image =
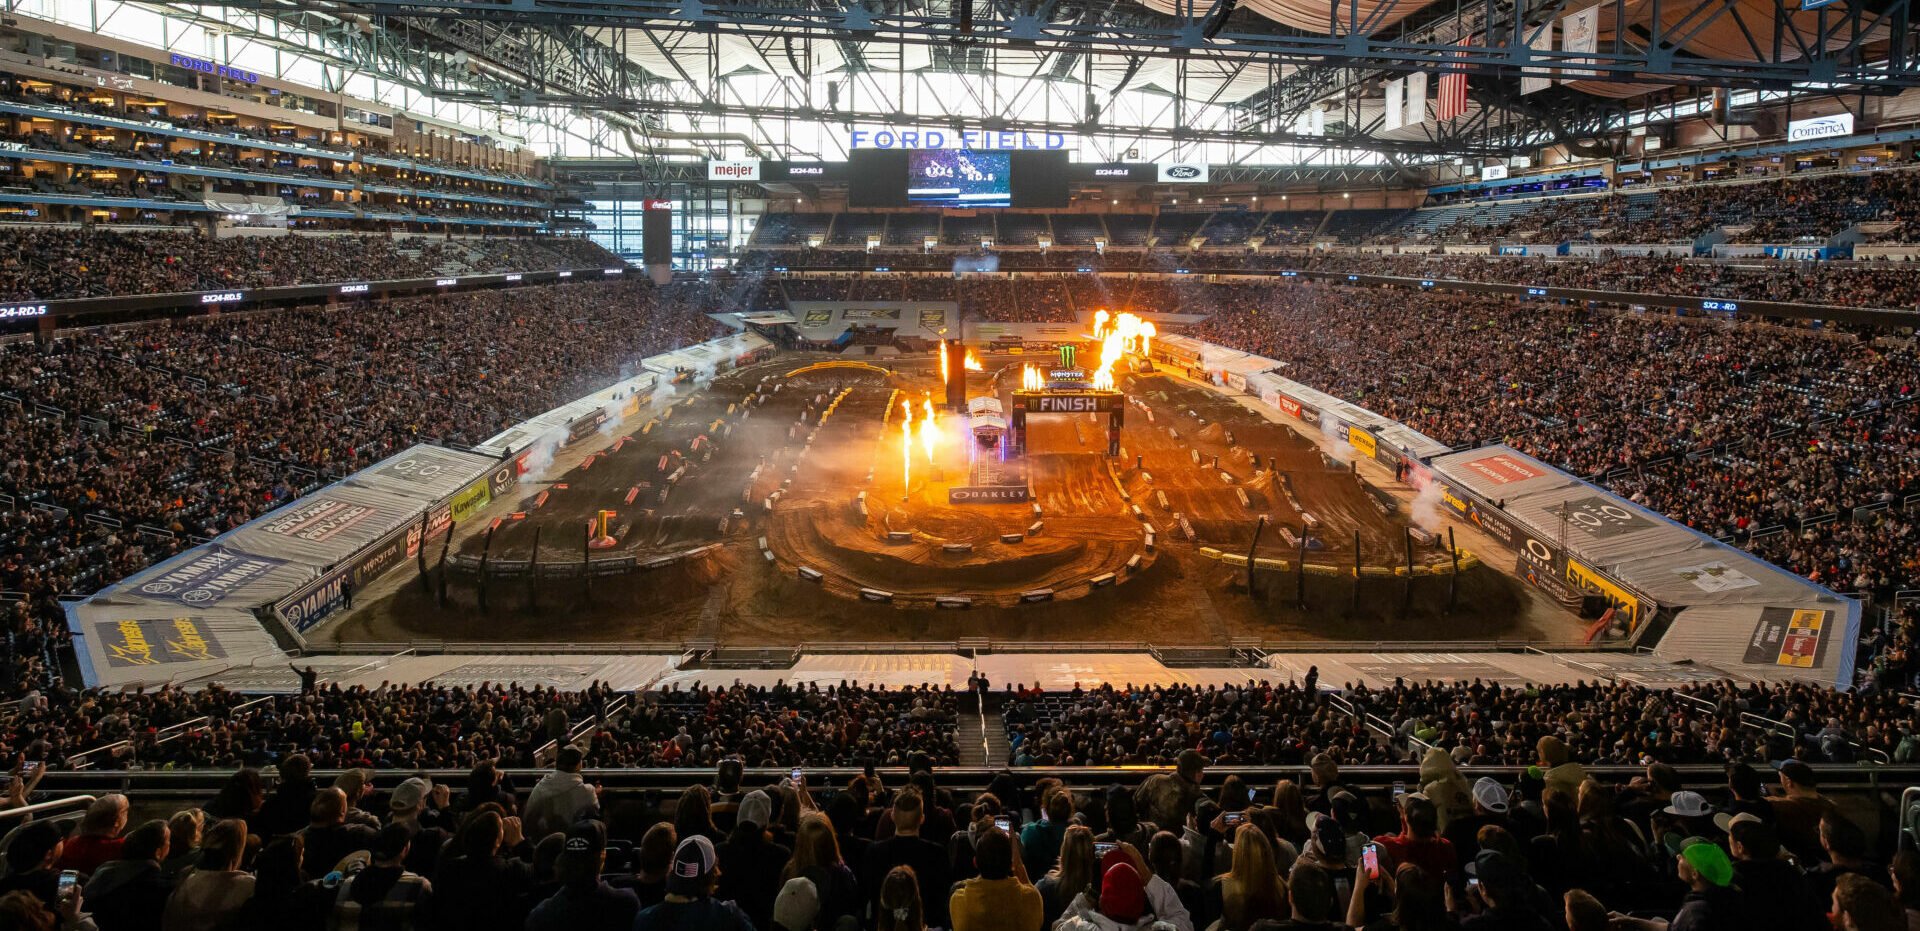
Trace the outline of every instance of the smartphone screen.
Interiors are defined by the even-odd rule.
[[[37,771],[42,764],[42,761],[31,760],[27,760],[22,762],[22,775],[30,777]]]
[[[994,818],[994,824],[996,828],[1002,831],[1010,831],[1011,827],[1011,822],[1010,817],[1004,816],[999,816]]]
[[[1113,842],[1096,842],[1095,847],[1095,854],[1097,859],[1104,859],[1105,856],[1117,848],[1117,843]]]
[[[803,773],[801,767],[794,767],[790,772],[790,778],[793,782],[797,783],[801,781],[803,777]]]
[[[70,899],[79,886],[79,874],[72,870],[65,870],[59,874],[57,886],[57,896],[62,900]]]
[[[1378,844],[1369,843],[1364,846],[1362,855],[1364,868],[1370,878],[1379,878]]]
[[[1249,803],[1254,803],[1257,799],[1258,790],[1255,788],[1248,788],[1248,799]]]
[[[1237,826],[1245,822],[1246,816],[1244,812],[1225,812],[1222,817],[1223,825],[1230,827]]]
[[[1393,783],[1392,794],[1396,800],[1406,794],[1406,783],[1403,781],[1396,781]]]

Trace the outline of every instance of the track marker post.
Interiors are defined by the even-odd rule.
[[[1407,572],[1404,593],[1402,614],[1403,618],[1410,616],[1413,591],[1414,577],[1413,540],[1410,528],[1403,528],[1403,536],[1405,547],[1406,566]]]
[[[1303,526],[1299,544],[1298,558],[1296,562],[1296,600],[1298,609],[1304,612],[1307,608],[1304,589],[1305,569],[1307,550],[1307,535]]]
[[[1447,612],[1452,613],[1455,609],[1457,602],[1458,579],[1460,574],[1459,555],[1454,539],[1454,527],[1448,526],[1448,547],[1452,562],[1452,571],[1449,576],[1449,594]]]
[[[438,570],[437,607],[444,608],[446,604],[448,577],[446,562],[451,541],[456,525],[451,521],[443,541],[443,545],[439,558]]]
[[[484,612],[488,610],[487,590],[488,570],[491,542],[497,525],[490,524],[485,536],[479,567],[477,598],[479,608]]]
[[[1261,534],[1267,522],[1267,515],[1260,515],[1257,521],[1253,539],[1248,551],[1247,560],[1247,582],[1249,597],[1255,600],[1261,600],[1255,588],[1255,559]]]
[[[591,603],[592,595],[592,575],[590,563],[591,555],[591,544],[593,533],[593,523],[590,519],[584,524],[582,541],[582,577],[584,581],[584,598],[587,603]]]
[[[527,609],[530,613],[536,611],[538,602],[539,550],[541,528],[537,524],[534,529],[529,567],[529,581],[527,589]]]
[[[1353,575],[1354,583],[1352,592],[1351,613],[1357,617],[1359,607],[1361,580],[1361,534],[1357,526],[1354,532],[1354,566]]]
[[[420,542],[416,552],[417,569],[423,595],[428,595],[432,593],[432,589],[426,554],[427,540],[427,528],[428,514],[422,513],[420,525]]]

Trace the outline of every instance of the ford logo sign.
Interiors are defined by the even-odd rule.
[[[1176,165],[1165,168],[1165,173],[1169,178],[1184,179],[1192,179],[1200,176],[1201,170],[1197,167],[1189,165]]]

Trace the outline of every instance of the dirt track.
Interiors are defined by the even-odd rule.
[[[948,506],[944,486],[967,480],[955,448],[938,475],[916,474],[909,502],[901,503],[899,433],[882,425],[883,410],[896,387],[918,399],[938,378],[924,359],[907,362],[904,375],[835,368],[784,381],[784,374],[810,361],[785,357],[717,379],[644,434],[644,415],[583,443],[612,448],[621,433],[633,435],[621,448],[565,475],[543,505],[500,525],[491,556],[511,563],[531,557],[533,528],[540,528],[541,576],[489,580],[487,610],[480,610],[475,580],[452,575],[444,608],[431,593],[434,584],[382,584],[327,634],[342,640],[667,641],[712,640],[734,645],[957,639],[1226,644],[1230,639],[1373,640],[1565,635],[1567,630],[1525,631],[1515,579],[1485,568],[1461,576],[1457,610],[1445,612],[1446,579],[1417,578],[1409,614],[1400,579],[1361,579],[1356,610],[1353,578],[1261,576],[1261,601],[1247,597],[1244,572],[1198,555],[1201,545],[1244,553],[1258,513],[1272,517],[1259,555],[1292,558],[1276,527],[1301,528],[1299,515],[1251,457],[1289,477],[1295,498],[1322,522],[1314,560],[1351,563],[1355,528],[1360,529],[1362,562],[1390,566],[1404,561],[1403,518],[1382,516],[1352,474],[1327,466],[1311,443],[1202,388],[1162,376],[1136,376],[1125,386],[1154,413],[1130,405],[1116,469],[1133,502],[1123,501],[1107,471],[1104,418],[1033,417],[1027,463],[1045,527],[1038,536],[1002,545],[1002,533],[1024,532],[1034,519],[1028,504]],[[581,527],[601,507],[616,510],[619,547],[594,552],[595,561],[625,554],[641,561],[719,542],[699,559],[612,577],[553,577],[552,566],[579,561]],[[1120,568],[1141,548],[1142,529],[1129,504],[1139,504],[1157,531],[1157,553],[1136,577],[1091,592],[1075,581]],[[1020,591],[1075,583],[1085,596],[1048,603],[1016,603]],[[965,611],[932,608],[936,594],[992,594]],[[766,398],[715,431],[712,423],[763,386]],[[907,606],[858,601],[861,586],[892,592]],[[644,507],[681,465],[688,467],[662,504]],[[845,396],[802,454],[819,413],[844,390]],[[793,567],[810,564],[827,577],[817,583],[800,580]],[[524,507],[542,490],[523,486],[519,501],[488,516]],[[1197,539],[1185,541],[1171,513],[1185,514]],[[912,533],[911,543],[888,543],[889,529]],[[854,497],[866,490],[869,516],[860,519]],[[683,457],[663,471],[658,461],[675,450]],[[476,534],[457,544],[466,553],[480,545]],[[974,375],[974,393],[990,390],[985,376]],[[947,552],[948,543],[973,545],[972,553]],[[708,450],[690,447],[703,433],[713,440]],[[1303,580],[1308,609],[1293,604]],[[770,516],[762,501],[781,491]],[[644,482],[632,506],[623,497]]]

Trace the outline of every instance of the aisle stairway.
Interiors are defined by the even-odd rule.
[[[983,718],[974,708],[966,707],[965,702],[957,717],[956,742],[958,746],[958,764],[962,766],[980,767],[1003,766],[1008,760],[1008,745],[1004,723],[997,711],[989,710]]]

